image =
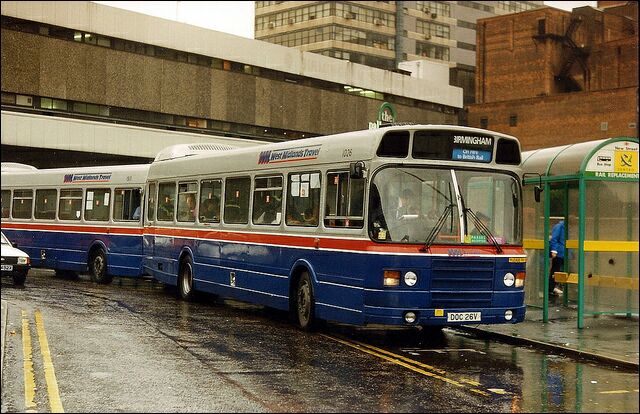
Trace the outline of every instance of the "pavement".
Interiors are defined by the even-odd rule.
[[[528,307],[524,321],[517,324],[485,325],[466,326],[458,328],[464,331],[472,332],[477,336],[498,340],[519,345],[532,346],[545,352],[564,355],[582,360],[590,360],[594,362],[627,369],[639,372],[639,316],[628,317],[611,315],[589,316],[584,317],[584,328],[577,329],[577,310],[561,306],[550,306],[548,323],[543,322],[543,313],[541,308]],[[6,301],[1,300],[1,351],[0,376],[4,363],[4,353],[8,305]]]
[[[543,312],[542,308],[527,307],[524,322],[513,324],[464,326],[461,330],[470,331],[478,336],[495,339],[519,345],[533,346],[546,352],[564,355],[578,359],[591,361],[632,370],[639,372],[639,316],[613,315],[586,315],[583,320],[585,326],[578,330],[577,309],[563,306],[549,305],[548,322],[543,322]]]

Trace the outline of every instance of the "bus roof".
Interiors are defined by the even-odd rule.
[[[201,174],[205,167],[213,173],[241,171],[254,171],[297,166],[303,166],[365,160],[371,160],[375,155],[380,141],[385,134],[391,131],[458,131],[464,133],[474,133],[512,139],[518,141],[515,137],[488,130],[450,125],[401,125],[373,129],[356,131],[249,147],[205,152],[186,157],[160,160],[157,156],[151,166],[148,179],[177,175],[187,177]],[[506,169],[514,166],[501,166]],[[172,174],[169,170],[177,172]]]
[[[122,185],[143,184],[146,180],[150,164],[136,164],[134,165],[124,165],[89,167],[77,167],[46,169],[8,169],[2,168],[2,188],[31,187],[65,187],[95,185]]]

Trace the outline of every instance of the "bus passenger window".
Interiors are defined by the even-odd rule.
[[[202,223],[220,223],[220,201],[222,184],[220,180],[202,180],[200,188],[200,192],[199,221]]]
[[[13,195],[13,205],[12,214],[13,218],[31,219],[32,215],[33,195],[33,190],[14,190]]]
[[[253,209],[253,214],[252,219],[254,224],[263,224],[280,225],[282,216],[282,177],[277,176],[275,177],[255,177],[255,183]]]
[[[364,185],[364,178],[353,179],[349,177],[349,171],[328,173],[327,178],[326,207],[324,220],[325,226],[332,227],[340,227],[361,228],[364,222],[363,215]]]
[[[36,219],[42,219],[53,220],[55,219],[57,199],[57,190],[53,189],[46,189],[42,190],[36,190],[36,199],[35,210],[34,215]]]
[[[241,177],[239,178],[226,178],[225,192],[224,219],[225,223],[238,224],[248,224],[249,204],[249,200],[251,181],[249,177]]]
[[[9,216],[10,211],[11,195],[11,191],[9,190],[2,190],[1,193],[1,198],[2,218],[8,218]]]
[[[62,220],[81,220],[82,203],[83,193],[82,189],[67,189],[65,190],[60,190],[60,195],[58,213],[58,218]]]
[[[159,184],[158,196],[158,200],[157,219],[161,221],[174,221],[175,195],[176,192],[175,183],[171,182],[172,183],[163,183]]]
[[[110,198],[110,189],[86,189],[86,197],[84,215],[84,219],[91,221],[109,221]]]
[[[196,203],[197,183],[194,182],[190,183],[178,183],[178,221],[183,222],[195,222],[196,214]]]
[[[308,226],[313,227],[318,226],[319,222],[320,195],[321,185],[321,174],[318,172],[289,173],[288,182],[288,188],[286,210],[286,224],[296,226]]]
[[[113,218],[117,221],[137,221],[140,219],[141,197],[141,193],[139,188],[116,188],[114,193],[113,212]]]

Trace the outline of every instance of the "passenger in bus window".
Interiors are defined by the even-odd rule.
[[[159,207],[159,211],[158,218],[167,220],[167,219],[171,220],[173,216],[173,202],[170,196],[166,195],[162,203]]]
[[[313,226],[317,226],[319,221],[319,206],[318,204],[314,204],[314,205],[310,207],[305,211],[304,216],[304,224],[306,225]]]
[[[179,221],[195,221],[195,197],[191,194],[186,195],[185,204],[178,203],[180,208],[179,215]]]
[[[92,220],[104,221],[108,220],[109,211],[107,206],[100,202],[102,201],[98,199],[95,202],[94,210],[92,216]]]
[[[202,213],[200,217],[200,221],[205,222],[220,222],[219,216],[219,212],[220,208],[219,198],[214,196],[212,199],[207,199],[203,201],[202,206]]]
[[[301,215],[293,205],[287,207],[286,218],[286,223],[289,225],[298,225],[302,223],[302,220]]]

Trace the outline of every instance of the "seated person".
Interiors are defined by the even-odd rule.
[[[303,221],[305,225],[315,226],[318,225],[319,217],[319,206],[317,205],[313,205],[315,206],[309,208],[305,211]]]
[[[205,222],[220,222],[219,215],[219,201],[217,197],[212,198],[214,199],[205,199],[201,205],[202,209],[200,217],[200,221]]]

